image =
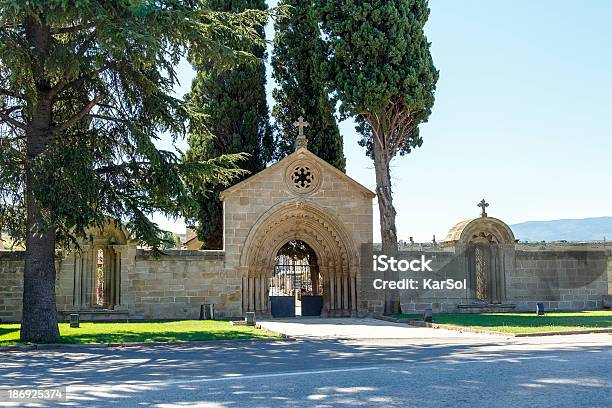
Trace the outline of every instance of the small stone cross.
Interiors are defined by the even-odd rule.
[[[486,202],[485,199],[482,199],[477,206],[480,207],[481,207],[482,210],[481,217],[487,217],[486,209],[489,205],[490,204]]]
[[[307,147],[307,139],[304,134],[304,128],[310,126],[310,124],[304,120],[303,116],[300,116],[297,122],[294,122],[294,127],[297,127],[299,131],[296,140],[295,144],[296,150],[301,147]]]

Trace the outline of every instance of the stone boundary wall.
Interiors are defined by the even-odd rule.
[[[139,249],[133,251],[126,257],[122,273],[121,292],[121,305],[116,309],[125,311],[131,319],[198,319],[201,303],[214,303],[217,318],[238,317],[242,315],[241,293],[242,275],[238,270],[226,269],[225,254],[221,251],[203,251],[173,250],[156,259],[149,251]],[[604,295],[612,295],[612,249],[571,246],[544,250],[537,248],[526,250],[522,248],[516,251],[516,269],[506,274],[506,303],[515,305],[514,311],[534,311],[536,302],[544,302],[547,310],[601,309]],[[20,321],[23,285],[24,251],[0,251],[0,319],[3,323]],[[403,312],[419,312],[431,306],[436,312],[459,312],[457,305],[471,303],[469,291],[436,291],[400,291]],[[433,266],[441,271],[435,277],[460,279],[467,274],[465,257],[455,255],[452,248],[438,248],[421,251],[402,251],[402,255],[434,257]],[[73,257],[58,254],[56,290],[59,311],[72,309],[73,277]],[[359,281],[359,314],[382,313],[382,298],[364,285],[372,279],[371,266],[361,271],[370,270],[370,275],[365,274]]]
[[[435,312],[455,312],[457,304],[468,303],[471,295],[469,285],[467,262],[465,256],[457,256],[453,251],[445,250],[439,248],[431,248],[427,251],[400,251],[401,258],[419,258],[423,255],[432,260],[431,266],[434,272],[410,273],[400,273],[400,279],[416,275],[420,281],[425,278],[429,278],[441,281],[443,280],[450,279],[461,281],[465,279],[468,281],[468,285],[465,289],[441,290],[433,290],[420,288],[419,290],[405,290],[400,292],[400,300],[403,311],[422,311],[427,308],[431,307]]]
[[[224,255],[222,251],[198,251],[178,250],[166,251],[164,256],[155,259],[149,251],[138,249],[131,258],[126,260],[122,273],[121,292],[121,304],[114,308],[118,311],[126,312],[130,319],[199,319],[200,305],[204,303],[215,303],[215,315],[220,318],[241,316],[241,276],[236,272],[224,270]],[[24,260],[24,252],[0,251],[0,323],[17,322],[21,321]],[[74,310],[73,302],[74,280],[74,253],[64,257],[58,253],[56,289],[57,307],[60,317]]]
[[[547,310],[594,310],[603,308],[603,297],[612,293],[612,251],[603,246],[575,245],[561,245],[555,244],[546,246],[517,246],[515,269],[506,271],[505,279],[506,295],[501,307],[492,308],[488,311],[534,311],[537,303],[542,302]],[[457,306],[474,303],[469,290],[443,290],[439,291],[421,290],[400,290],[402,311],[406,313],[419,312],[431,307],[435,312],[483,312],[484,308],[470,309]],[[459,279],[468,278],[468,260],[461,254],[455,255],[453,247],[442,248],[438,245],[421,246],[422,250],[400,250],[400,256],[414,258],[424,255],[433,259],[432,265],[435,272],[428,275],[437,279]],[[364,269],[362,286],[370,286],[373,274]],[[374,299],[373,291],[361,291]]]
[[[607,250],[607,266],[608,286],[608,295],[612,296],[612,249],[608,249],[610,250]]]
[[[4,251],[0,251],[0,322],[4,323],[9,322],[17,322],[21,320],[21,316],[23,291],[24,255],[23,251],[8,252]]]
[[[23,283],[23,278],[25,262],[25,251],[0,251],[0,322],[5,323],[11,323],[20,322],[22,317]],[[58,251],[56,258],[56,300],[58,310],[62,309],[67,302],[72,302],[71,297],[66,296],[67,293],[72,293],[72,275],[62,278],[62,270],[65,266],[64,258],[61,251]]]
[[[568,310],[575,310],[579,309],[590,310],[601,308],[603,297],[608,294],[608,275],[607,271],[608,259],[607,253],[603,250],[569,249],[568,250],[526,251],[521,250],[516,253],[516,267],[507,278],[507,297],[523,308],[533,310],[538,301],[543,302],[547,309]]]
[[[149,251],[137,250],[134,265],[122,278],[121,308],[129,313],[130,318],[141,319],[199,319],[200,306],[205,303],[214,303],[216,318],[241,316],[241,277],[238,272],[224,270],[224,253],[220,251],[198,251],[182,250],[166,251],[166,255],[155,259]]]

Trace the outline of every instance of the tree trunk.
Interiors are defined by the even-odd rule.
[[[58,328],[56,307],[55,286],[56,273],[55,266],[55,250],[56,232],[53,226],[47,225],[45,230],[41,230],[42,211],[34,195],[33,186],[36,175],[33,171],[32,164],[39,155],[44,152],[51,139],[51,99],[43,92],[39,92],[37,103],[30,125],[26,131],[27,158],[26,163],[25,196],[27,212],[26,219],[26,250],[24,276],[23,303],[23,310],[20,337],[21,341],[37,343],[56,341],[60,337]]]
[[[54,342],[60,338],[58,327],[56,305],[55,283],[56,275],[54,258],[55,242],[55,232],[51,231],[43,234],[35,234],[32,230],[32,211],[37,211],[36,206],[28,204],[28,230],[26,240],[26,252],[24,276],[23,305],[23,311],[20,336],[21,341],[36,343]],[[31,201],[31,191],[28,195],[28,200]]]
[[[396,211],[393,205],[390,170],[390,162],[391,158],[386,150],[374,139],[373,144],[374,162],[376,178],[376,186],[377,198],[379,206],[380,225],[382,244],[382,250],[384,255],[397,258],[398,250],[398,243],[397,232],[395,223],[396,215]],[[399,290],[385,289],[384,315],[390,315],[401,313]],[[384,279],[388,281],[395,281],[399,280],[399,271],[392,271],[388,269],[384,274]],[[384,140],[383,136],[379,140]]]

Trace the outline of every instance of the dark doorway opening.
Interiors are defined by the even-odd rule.
[[[308,244],[299,240],[293,240],[285,244],[278,252],[269,290],[269,295],[271,306],[272,317],[320,316],[323,302],[323,286],[316,254]]]

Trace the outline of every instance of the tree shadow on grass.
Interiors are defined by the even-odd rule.
[[[268,338],[271,336],[266,332],[262,331],[259,334],[258,331],[248,332],[237,330],[225,330],[216,331],[212,330],[200,331],[165,331],[161,333],[143,332],[123,332],[119,331],[112,333],[85,333],[81,334],[75,333],[63,334],[60,343],[81,343],[85,344],[98,343],[120,343],[151,342],[167,342],[171,343],[180,342],[222,340],[244,340],[253,339]]]
[[[226,321],[144,321],[128,323],[85,322],[78,328],[70,328],[64,323],[60,325],[61,338],[53,343],[64,344],[92,344],[97,343],[106,344],[111,343],[184,342],[218,340],[242,340],[268,338],[279,338],[275,334],[254,327],[232,326]],[[19,344],[19,325],[12,325],[12,327],[0,327],[0,336],[4,334],[4,338],[0,338],[0,346]]]
[[[2,327],[0,324],[0,336],[2,336],[10,333],[19,332],[21,328],[17,327]]]
[[[486,315],[454,314],[450,315],[438,314],[433,317],[433,323],[463,325],[461,326],[497,327],[507,326],[528,328],[541,327],[548,330],[552,327],[598,328],[612,328],[612,315],[608,316],[598,316],[585,314],[580,316],[555,316],[543,315],[545,316],[529,315],[520,316],[514,315]]]
[[[19,344],[19,335],[20,329],[19,325],[10,324],[12,325],[0,325],[0,346],[3,346]]]

